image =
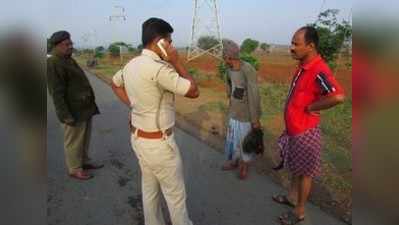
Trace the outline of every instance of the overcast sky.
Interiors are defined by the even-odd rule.
[[[138,45],[141,41],[141,24],[150,17],[160,17],[169,22],[174,28],[173,38],[176,46],[188,46],[191,32],[193,9],[193,0],[62,0],[45,1],[37,0],[35,1],[24,1],[23,9],[18,9],[19,14],[31,17],[33,21],[40,24],[36,30],[48,37],[54,32],[60,30],[68,30],[71,34],[76,46],[87,45],[104,45],[116,40]],[[252,38],[263,42],[279,44],[289,44],[293,33],[297,28],[315,21],[320,10],[333,9],[340,9],[339,18],[347,20],[351,14],[353,0],[307,0],[303,1],[291,0],[218,0],[222,36],[240,42],[246,38]],[[14,14],[8,17],[15,17],[12,6],[18,4],[14,1],[7,1],[0,10],[0,19],[7,18],[7,14]],[[125,9],[126,21],[118,21],[110,22],[109,16],[122,13],[114,6],[121,6]],[[14,23],[15,19],[5,22],[5,24]],[[19,6],[21,0],[17,0]]]

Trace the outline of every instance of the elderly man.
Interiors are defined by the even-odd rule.
[[[67,31],[58,31],[53,34],[50,39],[52,47],[52,52],[51,56],[47,58],[47,79],[49,92],[53,99],[54,104],[57,116],[61,123],[64,130],[64,147],[67,167],[70,177],[82,180],[87,180],[94,177],[86,172],[89,169],[97,169],[103,167],[103,165],[89,163],[89,157],[88,155],[91,132],[91,117],[99,113],[98,107],[95,102],[95,98],[94,93],[84,72],[72,57],[73,45],[70,35]]]
[[[233,170],[239,166],[239,176],[241,180],[247,178],[249,162],[254,159],[254,154],[248,154],[243,151],[243,142],[246,135],[253,129],[257,129],[261,128],[260,120],[261,110],[259,92],[257,82],[256,70],[248,63],[240,60],[239,56],[240,48],[235,42],[225,39],[223,42],[223,58],[228,67],[227,70],[227,95],[229,99],[228,129],[225,144],[225,152],[227,161],[223,164],[222,170]]]
[[[295,209],[280,216],[281,224],[288,225],[292,225],[301,222],[305,217],[305,204],[308,198],[311,188],[312,179],[320,174],[321,142],[321,132],[319,127],[320,117],[319,111],[331,108],[338,104],[343,102],[344,98],[343,90],[334,77],[328,66],[318,52],[319,37],[316,29],[308,26],[299,29],[293,36],[290,50],[293,58],[299,61],[299,65],[294,77],[288,95],[284,112],[286,130],[278,141],[281,148],[283,160],[281,165],[287,168],[290,172],[292,176],[291,184],[288,195],[279,195],[273,196],[273,200],[279,203],[292,206]]]
[[[131,110],[131,142],[139,162],[142,174],[142,184],[144,216],[146,225],[165,225],[160,203],[162,191],[168,206],[171,220],[173,225],[192,225],[186,206],[186,194],[184,181],[182,160],[179,149],[175,142],[173,129],[175,122],[175,110],[174,105],[175,93],[189,98],[197,98],[199,93],[196,83],[179,61],[176,49],[171,44],[172,40],[171,35],[173,29],[170,24],[160,18],[150,18],[142,24],[142,43],[144,47],[141,55],[133,59],[113,77],[113,89],[115,93]]]

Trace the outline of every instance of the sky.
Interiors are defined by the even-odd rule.
[[[189,45],[191,32],[194,0],[68,0],[55,0],[49,1],[37,0],[35,1],[24,1],[23,8],[19,6],[18,14],[30,17],[33,23],[37,24],[35,31],[46,37],[50,37],[53,32],[60,30],[65,30],[69,31],[76,46],[91,46],[106,45],[114,41],[122,41],[136,46],[141,43],[141,24],[150,17],[159,17],[169,22],[173,27],[175,31],[172,36],[175,46],[184,47]],[[350,19],[353,0],[300,0],[217,0],[222,37],[231,39],[240,43],[247,38],[251,38],[263,42],[275,44],[289,44],[292,36],[296,29],[302,26],[315,21],[319,12],[328,9],[340,9],[339,19]],[[0,12],[0,19],[7,18],[7,14],[16,13],[11,10],[15,1],[6,1]],[[110,21],[109,16],[122,13],[116,6],[121,6],[125,9],[126,21]],[[9,20],[8,24],[16,22]]]

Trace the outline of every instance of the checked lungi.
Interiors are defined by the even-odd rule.
[[[285,130],[278,140],[278,144],[281,149],[281,155],[283,162],[283,166],[290,171],[292,175],[297,176],[304,176],[315,177],[320,175],[321,171],[321,131],[319,127],[315,127],[308,130],[298,135],[292,136],[288,135]]]

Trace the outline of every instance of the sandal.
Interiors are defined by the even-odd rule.
[[[281,225],[295,225],[303,221],[304,221],[305,217],[304,216],[301,218],[297,216],[294,212],[290,211],[286,213],[285,213],[279,217],[279,218]]]
[[[275,201],[277,203],[290,206],[291,207],[295,207],[295,204],[290,201],[287,196],[288,195],[284,195],[278,194],[280,195],[276,195],[272,196],[273,201]]]

